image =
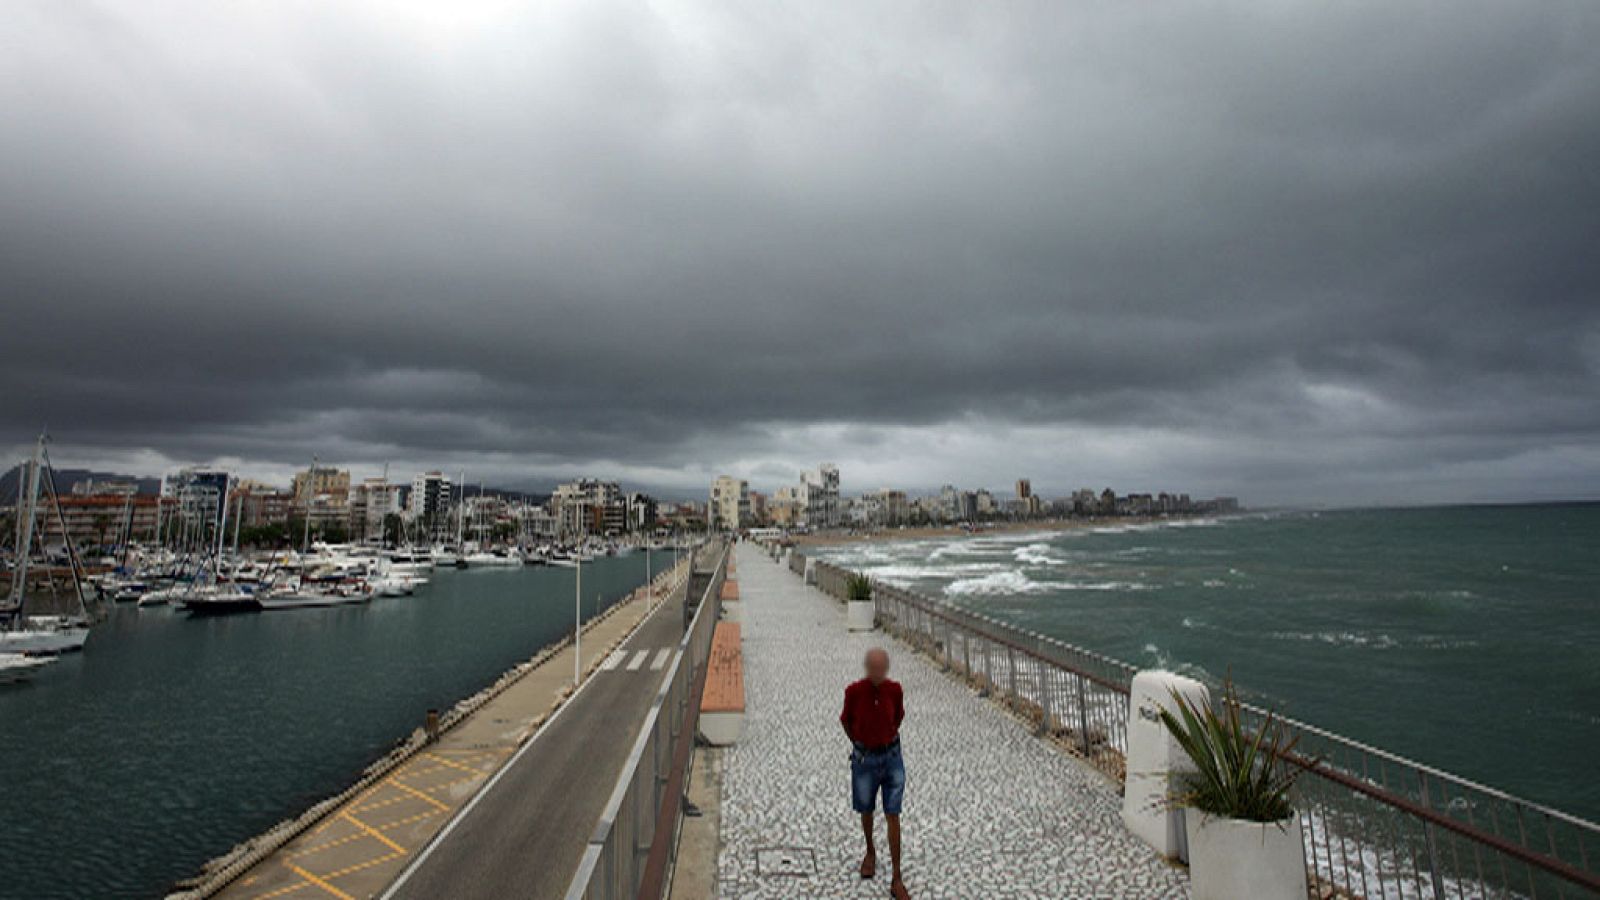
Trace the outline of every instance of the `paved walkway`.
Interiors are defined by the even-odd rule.
[[[907,885],[914,898],[1162,898],[1187,896],[1187,878],[1126,832],[1120,820],[1120,792],[1103,776],[1034,737],[1023,725],[904,646],[881,634],[847,634],[842,607],[751,546],[738,548],[743,617],[747,736],[724,757],[719,892],[722,898],[887,897],[888,857],[882,817],[878,817],[879,878],[865,883],[854,873],[862,850],[859,821],[849,805],[847,744],[837,721],[844,685],[859,675],[861,655],[872,645],[885,644],[893,656],[892,674],[906,689],[907,718],[901,733],[909,779],[903,815]]]

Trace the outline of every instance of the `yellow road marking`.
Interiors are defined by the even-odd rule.
[[[441,810],[449,811],[450,807],[433,797],[396,779],[392,779],[389,783],[396,788],[413,795],[423,800]]]
[[[293,892],[312,885],[310,882],[302,880],[293,883],[285,887],[280,888],[265,894],[257,895],[256,900],[266,900]]]
[[[328,878],[338,878],[378,865],[401,858],[402,854],[388,854],[383,856],[375,858],[328,873],[323,877]]]
[[[360,829],[400,854],[404,854],[407,850],[380,832],[360,820],[348,812],[340,814],[345,818]]]
[[[286,854],[287,858],[301,858],[313,855],[322,851],[346,844],[355,841],[365,839],[367,834],[357,831],[344,837],[308,847]]]
[[[473,773],[481,777],[489,774],[488,772],[459,763],[442,757],[430,752],[423,754],[428,758],[443,764],[466,772]]]
[[[356,900],[354,898],[313,874],[293,864],[287,864],[290,869],[310,883],[343,900]]]

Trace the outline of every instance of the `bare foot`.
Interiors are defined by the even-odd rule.
[[[874,877],[875,873],[875,856],[873,852],[869,852],[864,856],[859,869],[861,879],[870,879]]]
[[[892,882],[891,887],[891,897],[895,900],[910,900],[910,895],[899,877],[895,877]]]

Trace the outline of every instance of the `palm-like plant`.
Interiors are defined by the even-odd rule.
[[[1291,736],[1270,712],[1258,728],[1246,729],[1237,695],[1231,682],[1225,684],[1220,713],[1209,704],[1194,704],[1174,690],[1173,695],[1177,711],[1161,710],[1161,721],[1194,764],[1197,771],[1184,774],[1168,799],[1178,806],[1192,807],[1213,816],[1259,822],[1280,822],[1293,814],[1289,795],[1298,773],[1284,762],[1299,739]]]
[[[872,597],[872,585],[870,579],[865,575],[858,573],[853,573],[848,576],[847,583],[847,596],[850,601],[870,601]]]

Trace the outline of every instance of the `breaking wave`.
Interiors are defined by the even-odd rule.
[[[955,596],[1029,594],[1048,591],[1050,585],[1035,581],[1018,571],[1009,569],[978,577],[956,580],[945,587],[945,594]]]
[[[1049,544],[1035,543],[1014,550],[1012,555],[1018,562],[1030,565],[1047,566],[1055,566],[1066,565],[1067,561],[1050,555],[1051,548]]]

